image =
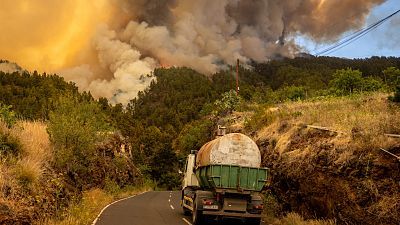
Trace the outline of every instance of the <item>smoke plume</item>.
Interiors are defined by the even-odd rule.
[[[190,67],[202,73],[210,75],[239,59],[244,63],[253,60],[263,62],[277,56],[293,56],[300,48],[294,44],[293,38],[298,35],[305,35],[317,42],[333,42],[344,32],[362,27],[371,9],[385,0],[252,0],[98,0],[94,1],[76,0],[65,1],[61,0],[4,0],[0,13],[0,30],[4,35],[0,35],[0,55],[31,69],[48,70],[59,73],[67,79],[75,82],[81,90],[90,91],[96,97],[106,97],[114,103],[126,103],[137,95],[137,92],[146,88],[153,78],[150,73],[157,67],[180,66]]]
[[[15,63],[10,62],[6,61],[0,61],[0,71],[6,73],[22,72],[23,70],[20,66]]]

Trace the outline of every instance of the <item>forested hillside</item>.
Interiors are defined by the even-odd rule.
[[[84,192],[93,188],[114,189],[112,187],[122,188],[134,184],[142,184],[148,181],[156,183],[159,187],[171,189],[179,186],[181,177],[177,172],[182,166],[186,154],[212,139],[217,124],[231,123],[229,117],[235,111],[245,111],[254,114],[253,119],[242,118],[254,132],[270,119],[258,111],[260,106],[273,106],[284,102],[352,95],[367,92],[376,92],[391,93],[397,91],[390,99],[399,102],[400,78],[400,58],[375,58],[354,60],[324,57],[319,58],[301,58],[277,60],[261,64],[255,63],[250,66],[241,67],[239,79],[240,87],[239,97],[234,91],[236,84],[235,75],[232,70],[221,71],[211,76],[205,76],[189,68],[159,68],[154,71],[156,80],[127,105],[111,105],[106,98],[95,99],[88,93],[80,93],[74,83],[68,83],[60,76],[25,72],[0,73],[0,117],[5,125],[0,134],[0,155],[3,172],[19,166],[18,161],[25,157],[23,151],[13,129],[18,129],[18,120],[42,122],[49,135],[51,158],[46,158],[43,171],[46,175],[36,179],[23,179],[23,184],[15,186],[15,193],[22,188],[25,196],[31,196],[32,188],[46,182],[46,179],[54,179],[58,181],[50,189],[61,189],[58,195],[50,198],[60,203],[56,208],[47,209],[50,216],[56,214],[60,209],[68,206],[74,195],[80,196]],[[35,212],[28,215],[22,211],[13,214],[11,206],[9,216],[9,222],[14,217],[23,216],[28,221],[37,219],[37,213],[44,208],[38,207]],[[4,196],[12,202],[13,194],[8,194],[10,183],[0,183]],[[28,202],[21,202],[20,207],[29,207]],[[124,153],[119,149],[124,145]],[[47,198],[44,192],[42,198]]]

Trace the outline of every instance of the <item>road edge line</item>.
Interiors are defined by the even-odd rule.
[[[186,219],[187,218],[182,218],[184,222],[185,222],[189,225],[191,225],[193,224]]]
[[[115,201],[109,204],[102,209],[98,215],[94,220],[92,223],[92,225],[95,225],[102,214],[108,207],[119,202],[130,199],[131,198],[141,195],[147,192],[148,191],[144,192],[131,196],[121,199]]]

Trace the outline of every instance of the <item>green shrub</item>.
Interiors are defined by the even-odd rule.
[[[391,91],[395,90],[398,85],[400,85],[400,69],[399,69],[395,67],[389,67],[383,71],[385,81],[386,85],[390,88]]]
[[[293,101],[304,100],[307,96],[306,88],[301,86],[287,86],[278,91],[278,99],[281,101],[289,100]]]
[[[105,182],[104,189],[107,193],[112,194],[114,195],[119,193],[121,190],[120,186],[118,185],[116,181],[113,180],[108,177],[106,177]]]
[[[358,70],[353,70],[350,68],[346,68],[348,69],[337,70],[333,75],[333,80],[331,80],[330,84],[336,94],[343,95],[347,95],[362,90],[363,84],[363,79],[362,74],[363,73]]]
[[[15,113],[11,110],[12,106],[10,106],[4,105],[0,103],[0,121],[2,121],[6,124],[8,128],[12,127],[16,122],[16,117]]]
[[[55,147],[54,154],[56,167],[70,174],[77,184],[77,186],[91,182],[92,174],[96,169],[99,155],[96,151],[96,144],[103,140],[111,129],[107,123],[105,116],[96,102],[85,100],[79,100],[75,97],[67,95],[59,98],[57,104],[58,107],[50,113],[50,118],[48,127],[48,131],[50,135],[50,139]]]
[[[383,89],[384,88],[384,84],[380,78],[370,77],[366,77],[368,78],[364,78],[362,84],[362,91],[378,91]]]
[[[240,104],[241,106],[242,98],[233,90],[231,90],[231,91],[223,93],[222,96],[223,97],[219,100],[216,100],[214,104],[215,108],[215,114],[220,115],[226,115],[227,113],[231,113],[239,108]]]
[[[397,85],[396,91],[394,95],[395,96],[390,96],[389,99],[390,100],[394,102],[400,103],[400,84],[398,87]]]
[[[213,122],[207,119],[203,119],[186,124],[182,130],[179,135],[174,141],[173,148],[178,152],[184,153],[185,155],[192,150],[199,150],[202,145],[207,142],[212,138],[212,131],[215,126]]]
[[[1,156],[8,159],[9,158],[12,156],[15,156],[19,154],[21,150],[21,144],[19,140],[15,137],[11,135],[8,131],[4,131],[0,130],[0,156]]]
[[[265,106],[260,106],[255,112],[251,117],[251,118],[245,121],[245,129],[249,132],[255,131],[271,124],[277,119],[280,113],[276,113],[271,111]]]

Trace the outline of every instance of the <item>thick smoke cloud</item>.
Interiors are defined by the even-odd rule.
[[[60,72],[66,79],[74,81],[83,90],[90,91],[96,97],[107,97],[114,103],[120,102],[124,104],[136,96],[137,92],[145,88],[153,78],[149,75],[154,68],[161,66],[187,66],[205,74],[210,75],[239,59],[244,63],[253,60],[262,62],[278,56],[292,56],[300,50],[291,39],[297,35],[305,35],[318,42],[330,42],[335,40],[344,32],[362,27],[366,17],[374,6],[384,2],[383,0],[221,0],[96,0],[96,7],[90,7],[89,1],[73,0],[68,4],[60,0],[31,0],[36,3],[35,8],[46,9],[47,2],[55,8],[47,8],[50,12],[57,12],[55,19],[47,27],[54,27],[54,23],[61,21],[58,27],[61,32],[68,27],[70,40],[60,39],[64,47],[77,46],[72,53],[69,49],[66,56],[60,50],[51,55],[59,59],[51,69]],[[73,11],[79,19],[72,21],[60,16]],[[84,21],[84,30],[80,29],[80,20]],[[61,45],[55,41],[54,50]],[[46,46],[45,51],[51,51],[51,47]],[[46,42],[46,34],[40,42]],[[6,42],[0,39],[0,47]],[[26,0],[17,0],[22,4]]]

